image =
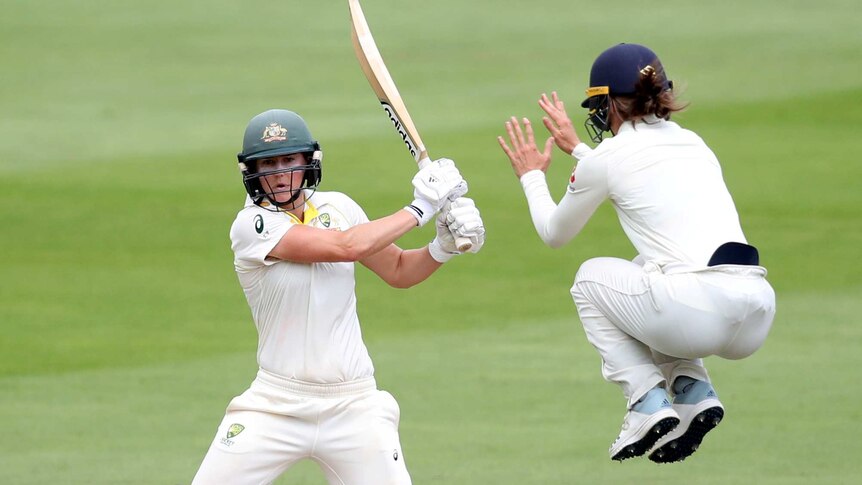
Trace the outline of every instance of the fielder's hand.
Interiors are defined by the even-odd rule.
[[[532,127],[530,121],[526,118],[522,118],[525,128],[524,132],[515,116],[505,123],[506,130],[513,148],[510,148],[502,136],[498,136],[498,142],[503,150],[510,160],[515,175],[520,179],[524,174],[533,170],[540,170],[545,173],[551,162],[551,151],[553,143],[553,138],[548,138],[545,143],[544,151],[540,152],[536,144]]]
[[[556,92],[552,92],[552,100],[544,92],[538,102],[541,108],[549,115],[543,118],[543,123],[553,137],[555,143],[561,150],[567,154],[571,154],[576,146],[581,143],[567,114],[563,103],[559,98]]]
[[[466,183],[452,160],[443,158],[433,161],[417,173],[413,179],[415,200],[406,209],[410,210],[416,217],[419,225],[421,226],[428,222],[443,206],[447,202],[456,199],[466,193],[468,188]]]

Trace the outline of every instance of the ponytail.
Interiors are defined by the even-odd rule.
[[[640,78],[635,85],[634,94],[630,95],[611,96],[611,100],[617,113],[623,121],[638,121],[649,115],[653,115],[661,119],[669,120],[672,113],[684,110],[688,105],[676,100],[672,82],[666,81],[663,70],[657,70],[650,64],[640,70]]]

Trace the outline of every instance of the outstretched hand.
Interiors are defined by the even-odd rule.
[[[564,153],[571,154],[574,149],[580,142],[570,119],[565,110],[564,104],[559,98],[556,92],[552,92],[550,100],[544,92],[538,102],[538,105],[549,115],[543,118],[543,123],[552,136],[555,143]]]
[[[530,121],[523,117],[524,131],[514,116],[504,124],[512,146],[511,149],[502,136],[498,136],[498,142],[510,161],[515,174],[519,178],[527,172],[538,169],[545,172],[550,164],[552,146],[555,138],[548,138],[545,143],[544,151],[540,152],[535,142],[534,133]]]

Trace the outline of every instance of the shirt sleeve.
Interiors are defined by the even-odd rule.
[[[605,164],[588,158],[578,163],[569,182],[566,193],[558,206],[551,197],[544,172],[537,170],[530,171],[521,177],[521,183],[526,195],[533,224],[539,236],[548,246],[557,248],[571,241],[581,230],[597,208],[608,197],[607,174]]]
[[[245,208],[237,216],[230,230],[231,246],[235,256],[234,262],[237,270],[249,270],[276,263],[277,259],[268,259],[267,256],[286,233],[294,224],[293,220],[281,213],[268,211],[263,209]]]
[[[329,192],[335,204],[335,209],[339,211],[339,213],[343,215],[349,227],[350,227],[369,222],[369,218],[359,204],[347,195],[339,192]]]
[[[571,154],[571,156],[579,160],[587,157],[592,153],[593,149],[586,144],[582,142],[576,145]]]
[[[347,202],[346,205],[349,218],[352,226],[353,226],[369,222],[369,219],[367,215],[358,203],[346,195],[343,195]]]

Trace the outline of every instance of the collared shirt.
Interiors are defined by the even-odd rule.
[[[315,383],[331,383],[348,382],[372,376],[374,369],[361,335],[356,307],[354,263],[295,263],[266,257],[284,235],[297,224],[332,230],[344,230],[369,220],[358,204],[343,193],[318,191],[306,204],[303,221],[287,212],[271,212],[255,205],[247,197],[245,206],[238,214],[230,230],[235,269],[251,310],[259,337],[257,357],[260,368],[286,378]]]
[[[582,143],[572,152],[578,161],[559,205],[552,200],[543,171],[535,170],[524,174],[521,178],[536,231],[547,245],[558,247],[568,242],[579,233],[600,204],[607,199],[612,203],[625,233],[644,260],[659,264],[678,263],[695,267],[705,266],[713,252],[723,243],[733,241],[746,243],[735,206],[724,182],[718,160],[699,136],[675,123],[653,117],[644,122],[625,122],[614,137],[605,140],[593,149]]]

